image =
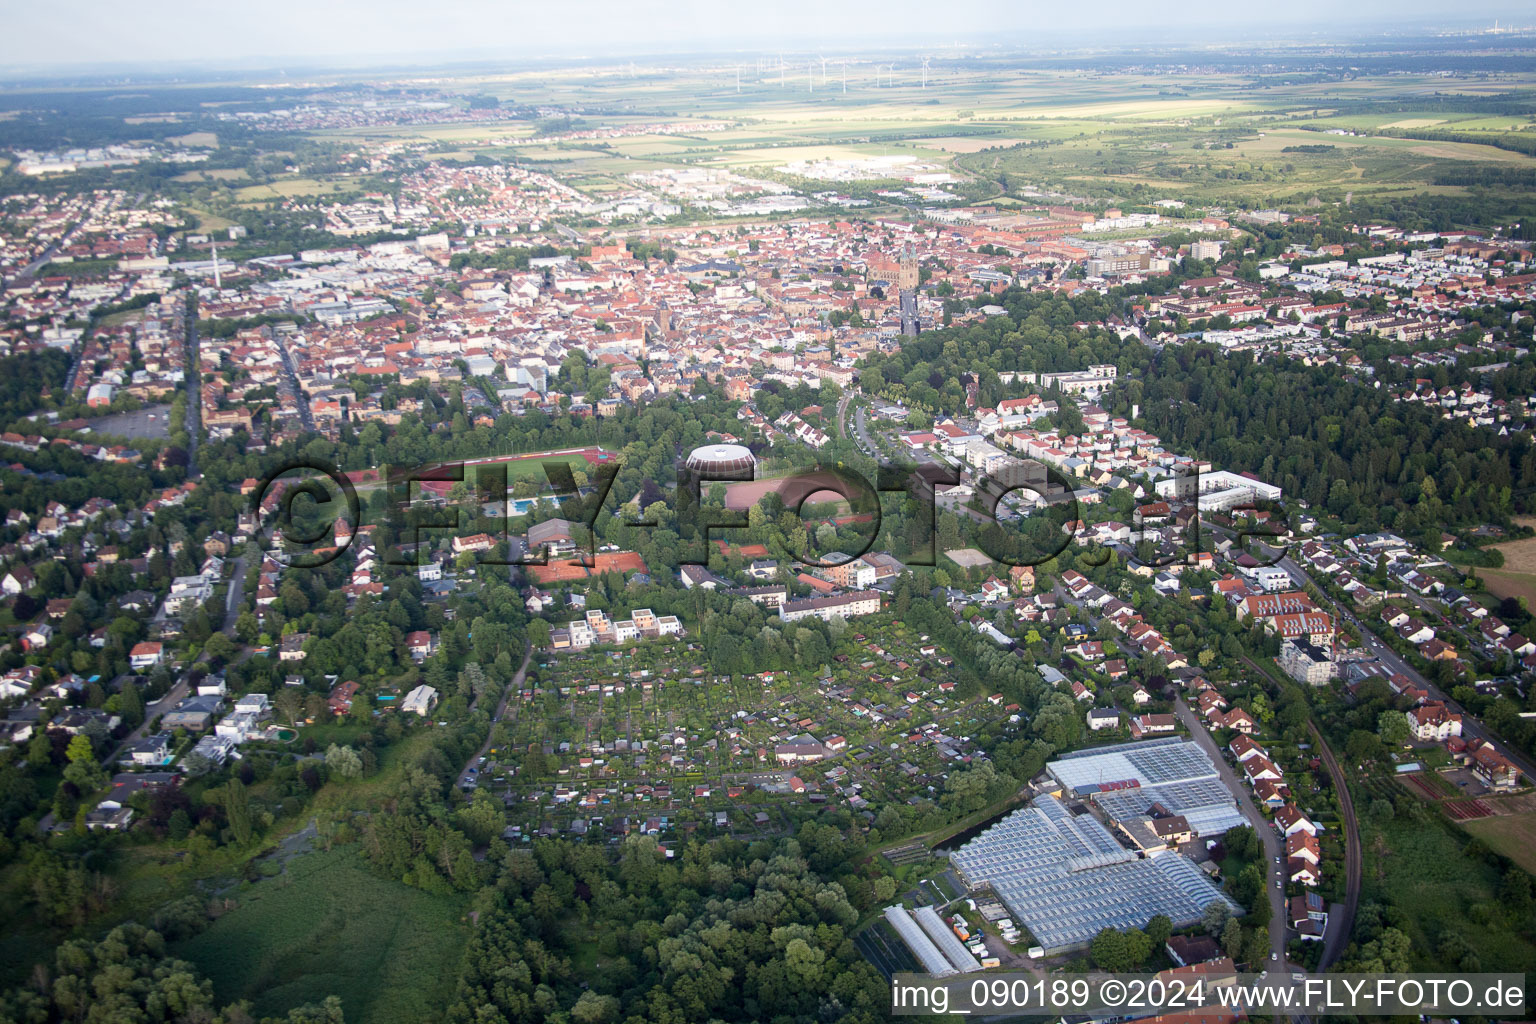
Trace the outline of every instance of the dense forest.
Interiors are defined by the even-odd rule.
[[[466,953],[459,994],[446,1018],[453,1024],[508,1024],[545,1021],[562,1005],[579,1024],[626,1021],[665,1024],[708,1021],[885,1020],[888,998],[882,978],[854,948],[850,932],[861,916],[836,878],[855,865],[864,840],[858,831],[807,824],[797,838],[748,844],[733,840],[689,843],[675,860],[664,859],[653,838],[630,836],[614,859],[592,847],[542,841],[531,851],[509,851],[501,862],[494,888],[481,896],[482,922]],[[588,957],[595,941],[598,970],[577,971],[572,960]]]
[[[1310,367],[1283,358],[1256,364],[1249,355],[1226,355],[1209,346],[1166,348],[1144,382],[1142,402],[1146,425],[1177,450],[1200,454],[1221,468],[1252,472],[1283,487],[1286,493],[1363,530],[1388,529],[1413,537],[1488,521],[1506,521],[1512,512],[1525,510],[1536,488],[1536,454],[1525,436],[1498,438],[1489,430],[1473,429],[1422,406],[1395,402],[1384,388],[1371,388],[1346,379],[1336,367]]]

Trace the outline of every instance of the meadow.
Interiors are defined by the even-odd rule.
[[[1383,822],[1362,821],[1363,869],[1363,903],[1374,901],[1394,905],[1402,912],[1414,949],[1434,950],[1447,933],[1455,932],[1467,940],[1484,964],[1510,970],[1527,970],[1536,967],[1536,945],[1507,927],[1488,927],[1499,915],[1499,872],[1484,860],[1465,854],[1467,839],[1437,814],[1425,822],[1397,818]],[[1415,966],[1423,969],[1433,965],[1428,960]]]
[[[257,1016],[280,1013],[331,994],[340,995],[349,1024],[414,1024],[439,1019],[452,987],[469,928],[464,898],[430,894],[371,873],[355,847],[301,854],[288,859],[280,875],[245,885],[229,894],[239,905],[197,936],[174,947],[175,954],[192,961],[212,980],[219,1003],[250,999]]]
[[[1528,811],[1516,814],[1498,815],[1466,822],[1462,825],[1468,832],[1484,841],[1491,849],[1509,858],[1527,871],[1536,874],[1536,812]]]

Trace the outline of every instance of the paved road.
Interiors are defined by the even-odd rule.
[[[279,351],[286,384],[287,396],[293,403],[299,414],[301,421],[306,428],[312,431],[316,429],[312,410],[307,399],[299,386],[295,363],[289,350],[281,334],[275,334],[274,339]]]
[[[1330,748],[1314,723],[1308,722],[1309,728],[1317,744],[1320,755],[1331,776],[1338,798],[1346,829],[1346,899],[1340,920],[1329,919],[1329,930],[1319,968],[1324,970],[1337,961],[1349,943],[1359,903],[1362,881],[1363,857],[1357,817],[1347,782]]]
[[[197,464],[197,453],[201,428],[200,418],[201,406],[200,381],[200,353],[196,311],[188,313],[187,332],[187,345],[189,361],[186,374],[187,400],[185,415],[185,428],[188,435],[188,479],[195,479],[200,475]]]
[[[235,625],[238,618],[246,575],[246,556],[242,554],[235,559],[230,582],[226,597],[225,620],[221,630],[233,638]]]
[[[120,752],[124,747],[144,736],[152,722],[159,716],[170,710],[186,696],[188,688],[187,674],[183,675],[160,700],[145,707],[144,721],[111,750],[102,763],[110,770],[116,763]]]
[[[869,434],[865,416],[865,410],[863,406],[857,406],[855,410],[855,428],[858,442],[865,452],[872,457],[878,457],[878,448]]]
[[[188,672],[183,672],[180,678],[160,701],[146,707],[144,721],[115,746],[103,761],[104,766],[110,768],[114,766],[122,748],[142,737],[155,718],[171,709],[186,696]],[[234,565],[234,573],[226,599],[226,612],[222,632],[232,637],[241,602],[240,597],[244,585],[245,559],[243,555],[236,558]],[[206,655],[200,655],[198,662],[206,660]],[[246,651],[242,657],[248,657],[250,652]]]
[[[74,237],[78,230],[78,225],[72,227],[61,237],[60,241],[49,247],[35,260],[21,268],[12,276],[11,281],[15,282],[31,278],[43,267],[47,265],[63,248],[73,241]]]
[[[908,337],[917,337],[921,330],[915,292],[904,290],[899,293],[899,303],[901,323],[901,335]]]
[[[485,756],[490,748],[494,731],[494,724],[503,718],[508,704],[521,688],[532,656],[531,645],[526,651],[522,662],[512,680],[504,690],[502,698],[492,719],[492,727],[488,732],[487,737],[481,748],[467,759],[459,774],[458,784],[462,786],[471,777],[467,775],[471,768],[478,768],[478,758]]]
[[[1204,726],[1180,697],[1175,702],[1176,713],[1191,735],[1216,765],[1226,786],[1237,796],[1240,807],[1264,848],[1266,887],[1271,907],[1270,935],[1272,960],[1267,964],[1259,966],[1259,970],[1277,969],[1286,962],[1287,915],[1283,871],[1283,848],[1276,831],[1260,812],[1245,786],[1239,779]]]
[[[71,395],[74,391],[83,360],[84,346],[84,338],[82,342],[75,344],[72,348],[72,360],[66,378],[64,391],[66,395]]]

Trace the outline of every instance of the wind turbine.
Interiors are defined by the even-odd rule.
[[[925,56],[922,60],[922,88],[926,90],[926,79],[929,66],[929,58]]]
[[[842,91],[846,96],[847,88],[847,64],[846,60],[842,64]]]
[[[807,65],[808,85],[808,92],[813,94],[815,81],[814,70],[814,63],[809,61]]]
[[[824,87],[827,81],[827,60],[824,55],[820,57],[822,65],[822,80]]]
[[[780,82],[781,88],[785,83],[785,63],[782,54],[779,54],[779,60]]]
[[[738,65],[735,70],[736,72],[736,93],[741,93],[741,73],[740,68]]]

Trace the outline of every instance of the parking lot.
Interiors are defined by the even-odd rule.
[[[94,432],[103,435],[134,439],[160,439],[169,436],[169,425],[167,419],[170,407],[167,403],[148,407],[134,412],[119,413],[94,420],[91,425]]]

